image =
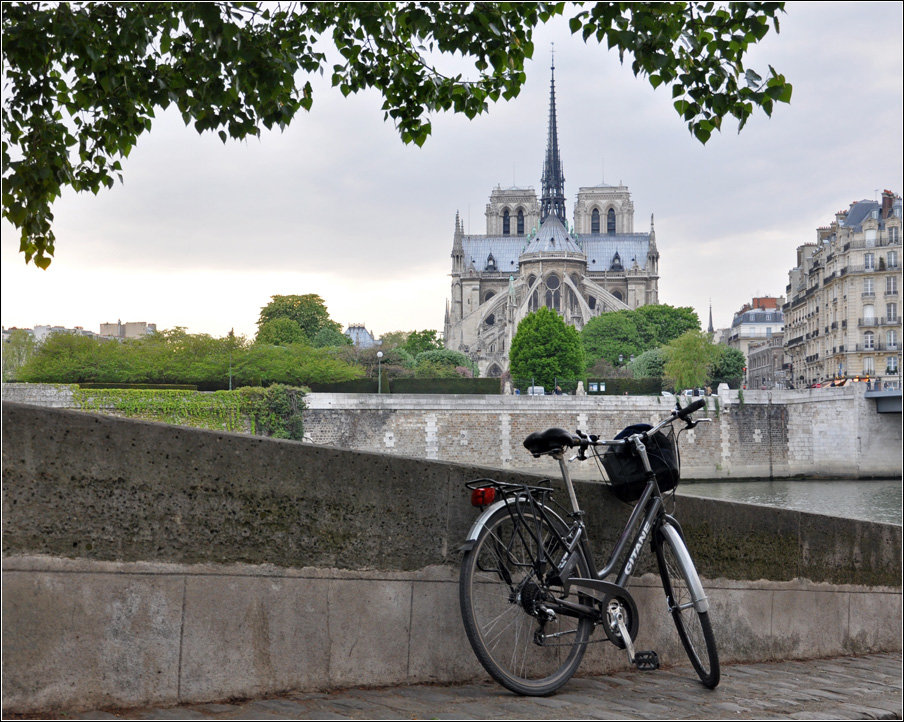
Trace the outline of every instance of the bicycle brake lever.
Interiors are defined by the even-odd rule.
[[[710,422],[713,420],[709,418],[700,418],[692,421],[688,420],[686,423],[685,429],[693,429],[697,424]]]

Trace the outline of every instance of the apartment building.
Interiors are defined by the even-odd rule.
[[[753,342],[748,346],[747,357],[748,362],[747,373],[747,379],[748,387],[752,389],[782,389],[787,388],[790,382],[787,376],[787,364],[785,360],[784,335],[781,331],[772,335],[765,341]]]
[[[830,225],[818,228],[816,243],[802,245],[797,250],[797,265],[789,273],[786,302],[783,307],[785,322],[785,348],[791,385],[798,388],[831,382],[836,379],[859,378],[878,388],[901,388],[901,334],[902,324],[900,315],[902,198],[898,194],[885,189],[879,201],[864,200],[851,203],[847,210],[839,211]]]
[[[774,335],[780,335],[784,328],[784,318],[782,308],[785,301],[783,297],[754,297],[750,304],[744,304],[739,311],[734,314],[731,326],[728,332],[726,343],[731,347],[740,350],[749,359],[749,349],[752,344],[760,344],[771,340]]]
[[[119,320],[115,323],[104,323],[100,324],[100,336],[104,338],[125,339],[135,339],[150,335],[156,332],[156,324],[144,322],[129,322],[123,323]]]

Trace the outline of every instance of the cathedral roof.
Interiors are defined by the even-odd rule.
[[[474,236],[464,236],[462,240],[464,255],[464,267],[469,269],[472,265],[477,271],[482,272],[486,270],[490,256],[492,256],[497,272],[516,273],[518,269],[518,260],[525,243],[525,237],[519,236],[491,236],[478,235]]]
[[[584,252],[577,244],[557,216],[551,214],[544,220],[536,234],[524,249],[523,254],[546,253],[574,253],[583,254]]]
[[[635,260],[639,268],[646,268],[650,242],[649,233],[624,233],[622,234],[579,234],[578,239],[587,258],[587,268],[589,272],[609,270],[614,256],[617,252],[625,269],[633,268]]]
[[[494,269],[488,267],[491,255],[496,272],[507,273],[517,273],[519,266],[519,257],[524,253],[530,253],[551,251],[581,253],[586,256],[588,272],[609,271],[614,257],[618,252],[622,265],[627,269],[633,267],[635,260],[640,268],[646,267],[650,243],[649,233],[613,234],[577,234],[577,245],[572,237],[567,237],[564,228],[559,224],[561,232],[555,245],[549,244],[549,234],[541,231],[527,244],[526,236],[497,236],[471,235],[462,237],[464,267],[483,272]]]

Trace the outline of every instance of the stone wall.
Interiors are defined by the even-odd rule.
[[[476,477],[536,480],[522,473],[127,420],[108,416],[4,403],[2,420],[3,502],[3,713],[194,702],[354,685],[485,679],[464,637],[458,608],[457,551],[478,511],[469,505],[463,481]],[[677,512],[710,598],[714,625],[723,662],[900,650],[901,641],[901,527],[679,496]],[[631,587],[642,617],[638,647],[658,650],[666,666],[687,663],[664,607],[652,556],[646,551]],[[599,484],[577,483],[599,567],[631,511]],[[599,673],[627,666],[625,655],[607,644],[591,645],[580,672]],[[437,453],[447,444],[437,423]]]
[[[587,431],[611,438],[624,427],[634,423],[655,423],[669,413],[674,404],[674,396],[419,396],[348,394],[310,394],[306,399],[305,424],[306,438],[314,443],[352,449],[479,464],[551,474],[558,472],[550,459],[533,460],[521,443],[530,432],[554,426]],[[736,391],[707,398],[707,409],[697,414],[713,420],[681,435],[682,477],[689,479],[756,478],[819,476],[858,478],[901,476],[901,415],[876,413],[875,401],[864,397],[864,388],[852,387],[795,391],[745,391],[742,400]],[[577,477],[598,479],[598,473],[590,462],[574,469]]]

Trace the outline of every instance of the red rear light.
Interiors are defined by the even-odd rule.
[[[495,488],[491,487],[485,487],[472,490],[471,497],[471,502],[474,507],[482,507],[491,504],[495,500],[496,492]]]

